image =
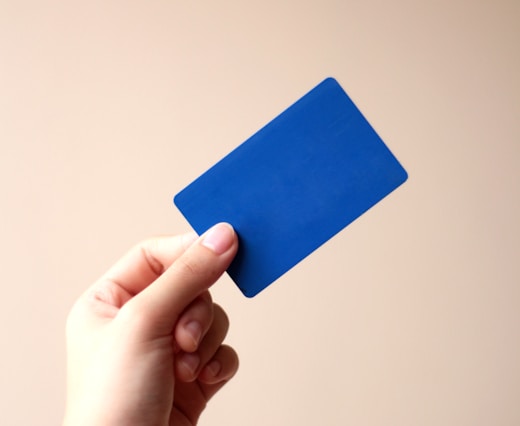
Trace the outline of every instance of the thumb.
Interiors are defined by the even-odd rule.
[[[221,223],[214,226],[207,231],[194,243],[160,276],[150,285],[123,306],[119,314],[131,321],[137,321],[141,332],[148,337],[157,337],[171,334],[178,317],[190,303],[213,284],[226,270],[237,252],[238,240],[233,228],[228,223]]]

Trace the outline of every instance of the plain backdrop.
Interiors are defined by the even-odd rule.
[[[166,0],[19,1],[1,0],[0,5],[0,371],[0,424],[5,425],[55,425],[61,423],[65,391],[64,321],[74,299],[133,244],[151,235],[183,233],[190,228],[172,203],[172,196],[325,77],[336,77],[409,172],[409,181],[253,300],[245,299],[226,275],[214,288],[214,298],[227,309],[232,323],[228,341],[241,353],[241,372],[211,403],[199,424],[236,426],[293,425],[504,425],[520,425],[520,4],[517,0],[359,1],[186,1]]]

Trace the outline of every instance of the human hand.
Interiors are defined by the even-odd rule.
[[[228,224],[217,224],[198,239],[192,234],[148,240],[135,247],[80,297],[70,312],[67,322],[67,403],[64,426],[110,426],[157,425],[182,426],[195,425],[208,400],[236,373],[238,366],[238,354],[230,347],[222,344],[228,329],[228,319],[222,308],[213,303],[208,289],[228,267],[236,253],[238,245],[237,236]]]

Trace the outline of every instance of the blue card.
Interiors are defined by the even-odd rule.
[[[329,77],[296,102],[175,196],[174,202],[195,230],[200,234],[218,222],[228,222],[234,227],[239,237],[239,252],[227,272],[246,297],[252,297],[269,285],[408,179],[406,172],[335,79]]]

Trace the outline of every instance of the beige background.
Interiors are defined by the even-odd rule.
[[[51,425],[60,423],[64,401],[64,320],[72,301],[133,243],[152,234],[185,232],[189,227],[170,201],[175,193],[326,76],[335,75],[411,174],[407,183],[255,299],[245,299],[226,276],[215,288],[214,297],[227,308],[232,321],[229,340],[241,354],[241,373],[209,406],[201,425],[520,425],[520,189],[520,47],[520,4],[517,0],[361,1],[176,1],[172,0],[0,1],[0,255],[2,283],[0,302],[0,424],[5,425]]]

